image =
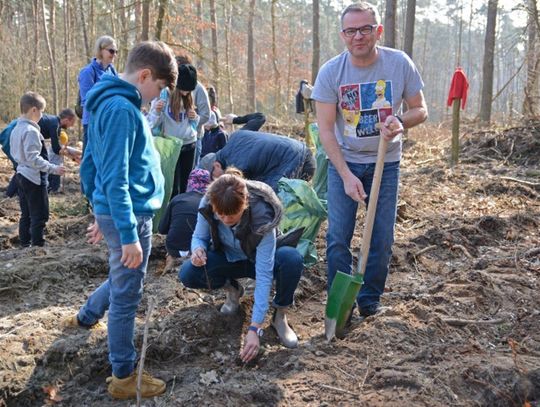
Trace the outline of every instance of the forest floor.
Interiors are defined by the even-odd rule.
[[[462,139],[461,163],[453,168],[448,165],[449,130],[432,127],[411,131],[405,147],[394,252],[386,291],[381,302],[389,309],[362,321],[355,319],[345,338],[328,343],[324,337],[325,278],[325,222],[317,240],[319,263],[305,270],[290,319],[300,337],[300,346],[292,351],[281,346],[273,329],[267,328],[259,358],[245,365],[237,357],[252,305],[251,296],[243,297],[240,314],[226,318],[218,313],[225,296],[221,291],[197,292],[182,287],[175,273],[158,274],[164,267],[164,238],[156,234],[143,297],[137,316],[136,347],[142,347],[145,315],[151,297],[156,306],[150,320],[145,368],[168,383],[164,396],[142,402],[145,406],[491,406],[540,406],[540,122],[521,127],[466,132]],[[107,250],[104,244],[92,246],[85,242],[85,230],[91,219],[80,196],[76,166],[70,163],[64,193],[50,197],[51,216],[47,226],[47,247],[19,249],[17,240],[18,204],[16,199],[0,199],[0,406],[129,406],[135,402],[111,400],[104,381],[111,373],[107,355],[106,330],[63,330],[61,320],[75,313],[92,291],[107,277]],[[0,182],[2,194],[12,172],[8,161],[0,157]],[[361,207],[352,248],[355,254],[359,248],[364,212]]]

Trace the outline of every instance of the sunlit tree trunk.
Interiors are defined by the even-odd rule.
[[[230,38],[232,26],[233,5],[231,0],[227,0],[227,1],[224,7],[224,13],[225,27],[224,31],[225,43],[225,61],[227,81],[227,99],[229,106],[229,111],[232,112],[234,111],[233,87],[232,81],[233,83],[232,73],[230,53]]]
[[[255,75],[254,52],[254,40],[253,25],[255,9],[256,0],[250,0],[248,19],[248,39],[247,62],[247,109],[250,113],[256,110],[256,90]]]
[[[212,25],[211,29],[212,49],[212,61],[213,77],[212,83],[213,83],[217,93],[219,94],[220,81],[219,58],[218,47],[217,24],[216,5],[215,0],[210,0],[210,16]]]
[[[45,1],[41,0],[41,8],[42,14],[43,30],[46,47],[48,52],[50,69],[51,77],[51,85],[53,94],[53,98],[52,109],[49,109],[49,111],[53,110],[55,114],[58,112],[58,93],[56,73],[56,62],[54,59],[46,19],[46,12]]]
[[[69,100],[69,50],[70,28],[69,5],[67,0],[63,0],[64,39],[64,89],[63,106],[66,107],[70,105]]]
[[[528,30],[526,62],[527,66],[527,74],[526,83],[524,89],[523,114],[526,118],[538,118],[540,114],[538,83],[538,75],[540,67],[539,38],[538,40],[539,17],[538,8],[535,0],[528,0]]]
[[[274,85],[276,89],[274,105],[274,113],[278,114],[280,109],[281,103],[281,98],[280,75],[277,61],[278,57],[277,55],[276,32],[276,8],[277,0],[272,0],[271,5],[271,18],[272,40],[272,60],[274,81]]]
[[[486,31],[484,46],[483,74],[480,111],[480,119],[482,122],[489,123],[491,118],[493,84],[494,62],[494,56],[496,32],[497,4],[499,0],[488,0],[488,11]]]
[[[387,0],[386,5],[384,21],[384,45],[388,47],[395,48],[396,44],[396,24],[397,4],[397,0]]]
[[[142,7],[142,22],[141,37],[141,41],[147,41],[149,38],[149,28],[150,20],[149,16],[150,10],[150,0],[143,0]]]
[[[33,20],[34,36],[34,42],[32,52],[33,52],[31,73],[30,88],[34,90],[37,86],[37,68],[38,64],[39,48],[39,9],[38,0],[34,0],[32,3]]]
[[[134,4],[135,9],[134,10],[135,35],[135,42],[137,43],[141,41],[142,17],[142,1],[136,1]]]
[[[312,33],[312,43],[313,52],[312,56],[311,79],[311,83],[315,83],[316,78],[318,73],[320,60],[320,50],[319,25],[320,19],[319,0],[313,0],[313,10]]]
[[[87,27],[86,23],[84,6],[84,2],[83,0],[79,0],[79,7],[81,23],[81,27],[83,36],[85,50],[85,54],[87,58],[90,58],[91,56],[88,37],[87,32]]]
[[[155,36],[156,40],[161,40],[165,15],[167,7],[167,0],[160,0],[159,2],[158,11],[158,15],[156,23],[156,31]]]
[[[202,71],[204,68],[204,36],[202,27],[204,19],[203,15],[202,6],[202,0],[196,0],[195,2],[196,10],[196,14],[198,19],[198,23],[196,26],[196,41],[198,48],[199,57],[197,59],[197,69]],[[225,45],[228,46],[228,44]]]

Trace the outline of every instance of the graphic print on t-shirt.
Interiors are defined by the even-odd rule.
[[[349,84],[340,86],[339,92],[340,102],[339,106],[344,120],[344,136],[353,137],[369,137],[378,136],[380,132],[380,123],[384,121],[388,115],[392,115],[392,82],[380,79],[379,81],[357,84]]]

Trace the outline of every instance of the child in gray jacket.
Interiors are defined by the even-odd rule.
[[[46,103],[42,96],[34,92],[27,92],[20,99],[21,116],[18,121],[10,136],[11,155],[18,165],[16,177],[21,211],[21,217],[19,223],[19,239],[21,247],[36,246],[44,246],[43,232],[49,216],[49,206],[47,190],[47,173],[63,175],[65,171],[63,166],[51,164],[48,160],[47,151],[37,122],[41,119]]]

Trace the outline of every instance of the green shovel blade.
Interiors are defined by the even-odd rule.
[[[362,285],[363,279],[362,274],[355,274],[351,275],[338,271],[334,279],[327,299],[325,325],[325,333],[327,340],[331,340],[335,335],[341,336],[350,312]]]

